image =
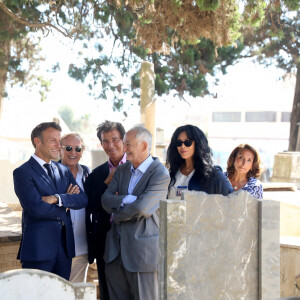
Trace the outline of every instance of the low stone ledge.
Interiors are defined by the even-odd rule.
[[[264,182],[262,183],[264,192],[269,191],[297,191],[297,187],[296,184],[289,182]]]
[[[11,210],[14,211],[22,211],[22,207],[20,203],[18,202],[11,202],[13,203],[8,202],[10,203],[6,203]]]
[[[21,220],[19,216],[5,203],[0,202],[0,244],[6,242],[19,242],[21,239]]]
[[[287,298],[282,298],[272,299],[275,300],[300,300],[300,297],[291,297]]]
[[[280,246],[286,248],[290,248],[299,249],[300,251],[300,237],[293,237],[287,236],[289,237],[280,237]]]

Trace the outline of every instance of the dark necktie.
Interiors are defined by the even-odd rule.
[[[47,170],[47,172],[53,183],[55,184],[55,182],[53,172],[50,164],[45,163],[44,166]]]

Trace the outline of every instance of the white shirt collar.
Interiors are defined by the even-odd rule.
[[[149,155],[137,168],[136,170],[138,170],[143,173],[145,173],[148,168],[154,160],[153,159],[151,155]],[[131,164],[131,169],[132,171],[135,170],[133,166]]]
[[[78,173],[81,175],[83,175],[83,169],[79,163],[78,165]]]
[[[36,154],[33,154],[32,156],[39,164],[43,169],[47,171],[48,170],[44,167],[44,163],[45,165],[46,163],[43,159],[39,158]],[[49,163],[51,166],[52,162],[51,159]]]

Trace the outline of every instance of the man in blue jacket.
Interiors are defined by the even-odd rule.
[[[34,155],[25,163],[15,170],[13,174],[15,191],[23,208],[22,223],[22,239],[19,251],[18,258],[21,260],[22,268],[29,268],[38,269],[54,273],[68,280],[70,275],[72,258],[75,254],[74,247],[74,239],[70,214],[70,209],[79,209],[87,206],[87,198],[83,191],[78,187],[69,169],[65,166],[52,160],[58,158],[60,147],[60,135],[61,129],[59,125],[54,122],[48,122],[40,124],[34,128],[31,134],[31,140],[35,150]]]

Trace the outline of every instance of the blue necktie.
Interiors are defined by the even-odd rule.
[[[54,175],[50,164],[45,163],[44,166],[47,170],[47,172],[50,178],[55,185]]]

